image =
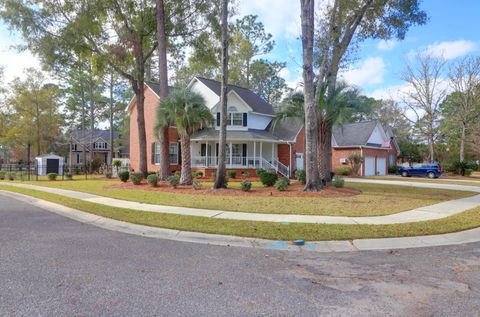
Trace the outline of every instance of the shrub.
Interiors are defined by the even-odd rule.
[[[147,181],[148,185],[152,187],[156,187],[158,183],[158,176],[155,172],[155,174],[148,175],[147,177]]]
[[[47,176],[48,180],[53,181],[55,181],[56,180],[58,175],[56,174],[58,173],[48,173]]]
[[[276,189],[280,191],[284,191],[288,188],[289,184],[289,179],[284,177],[276,181],[274,186],[275,186]]]
[[[4,180],[5,178],[5,176],[6,172],[4,171],[0,171],[0,180]]]
[[[340,188],[344,187],[344,184],[345,182],[343,178],[337,176],[333,178],[332,183],[336,188]]]
[[[133,184],[135,185],[139,185],[143,179],[143,174],[138,172],[136,173],[132,173],[130,174],[130,178]]]
[[[473,172],[473,169],[465,169],[464,176],[471,176]]]
[[[199,178],[203,177],[203,172],[201,171],[194,171],[192,174],[192,176],[195,180],[195,178]]]
[[[175,174],[169,177],[168,180],[169,183],[174,189],[175,187],[176,189],[180,182],[180,174],[176,173]]]
[[[252,183],[249,181],[245,181],[247,180],[240,182],[241,190],[245,192],[249,192],[251,191]]]
[[[80,173],[80,169],[77,165],[76,167],[75,165],[74,170],[75,175],[79,175]]]
[[[202,183],[200,181],[196,180],[195,179],[192,183],[192,187],[196,190],[198,190],[202,188]]]
[[[99,157],[94,157],[94,159],[87,162],[87,165],[92,172],[98,172],[100,168],[104,163],[103,159]]]
[[[72,180],[73,179],[73,175],[71,173],[67,173],[66,172],[65,177],[67,180]]]
[[[241,173],[242,177],[246,178],[250,177],[250,173],[246,171],[245,171]]]
[[[117,168],[117,169],[121,167],[122,163],[120,160],[113,160],[112,165]]]
[[[359,176],[361,166],[364,161],[363,157],[360,154],[356,153],[352,153],[348,158],[349,163],[351,167],[351,173],[355,176]],[[344,175],[349,175],[347,174],[341,174]]]
[[[262,183],[264,185],[268,187],[274,186],[274,185],[278,179],[278,175],[275,172],[263,171],[259,176]]]
[[[303,184],[307,183],[306,182],[306,172],[303,170],[298,170],[296,171],[295,172],[295,176],[298,181]]]
[[[397,174],[398,170],[398,166],[394,165],[389,165],[388,168],[388,173],[391,174]]]
[[[351,173],[351,169],[347,166],[345,166],[341,165],[343,166],[338,166],[335,170],[335,174],[337,175],[341,175],[346,176],[350,174]],[[355,175],[357,175],[356,173]]]
[[[158,173],[154,171],[148,171],[147,173],[147,177],[150,175],[155,175]]]
[[[105,174],[106,178],[111,179],[113,176],[112,172],[108,172]]]
[[[237,175],[237,171],[235,170],[230,170],[232,171],[228,171],[228,176],[233,179],[235,179]]]
[[[260,177],[261,175],[262,174],[267,171],[264,169],[256,169],[256,176]]]
[[[5,175],[5,179],[8,180],[12,181],[16,179],[16,175],[15,172],[7,172]]]
[[[124,183],[128,181],[130,177],[130,175],[129,171],[123,171],[118,173],[118,176],[121,182],[125,182]]]

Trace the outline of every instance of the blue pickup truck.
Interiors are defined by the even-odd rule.
[[[402,177],[418,176],[427,177],[432,179],[434,178],[438,178],[442,173],[441,167],[439,163],[433,163],[429,164],[415,164],[411,166],[404,167],[404,166],[399,167],[398,172]]]

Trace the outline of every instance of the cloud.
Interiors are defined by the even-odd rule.
[[[380,40],[378,44],[377,45],[377,49],[380,50],[385,51],[392,50],[398,43],[397,41],[393,40]]]
[[[427,54],[439,58],[443,58],[447,60],[454,59],[460,57],[477,50],[478,46],[476,42],[464,40],[458,40],[456,41],[447,41],[437,42],[427,46],[417,51],[412,51],[408,54],[410,58],[419,52],[423,54]]]
[[[354,67],[347,70],[341,73],[340,77],[347,82],[352,85],[359,86],[361,87],[375,84],[379,84],[383,83],[385,70],[385,64],[382,58],[377,56],[378,57],[370,57],[362,61],[358,67]]]

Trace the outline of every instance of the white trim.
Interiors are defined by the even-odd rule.
[[[387,150],[387,151],[391,149],[389,146],[388,148],[382,147],[367,146],[361,145],[353,145],[351,146],[332,146],[333,149],[337,148],[341,149],[350,148],[363,148],[372,149],[383,150]]]

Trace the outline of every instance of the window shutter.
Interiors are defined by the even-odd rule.
[[[248,122],[247,121],[248,115],[247,113],[243,113],[243,127],[247,127],[248,126]]]
[[[155,164],[155,142],[151,144],[151,163],[154,164]]]
[[[181,150],[181,142],[178,142],[177,145],[177,150],[178,160],[178,164],[181,164],[182,159]],[[187,146],[189,146],[188,144]]]
[[[245,165],[247,164],[247,144],[242,144],[242,164]]]
[[[220,126],[220,112],[217,112],[216,115],[216,120],[217,126]]]

